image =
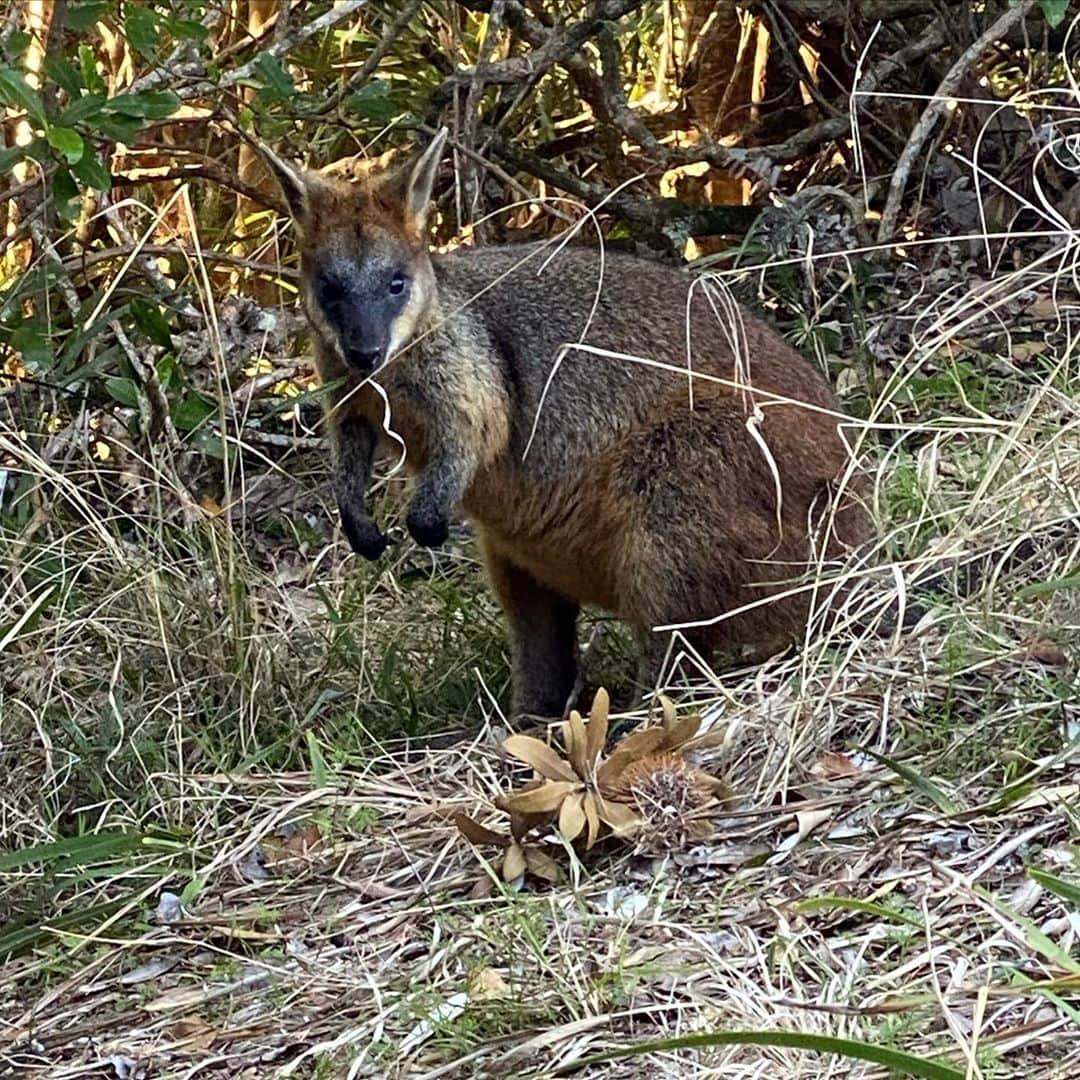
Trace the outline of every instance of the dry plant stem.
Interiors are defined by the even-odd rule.
[[[129,362],[136,373],[149,403],[150,415],[150,422],[147,434],[150,439],[154,439],[164,433],[168,446],[173,447],[177,446],[179,441],[170,416],[169,405],[159,381],[153,359],[149,357],[145,361],[128,337],[119,321],[115,319],[110,325]]]
[[[916,15],[940,11],[938,0],[861,0],[857,6],[835,0],[753,0],[746,7],[754,13],[771,5],[787,15],[828,26],[844,25],[852,19],[852,7],[856,6],[859,24],[870,25],[878,21],[889,22]]]
[[[1020,4],[1007,10],[962,53],[939,84],[934,100],[929,103],[911,133],[894,170],[878,231],[878,243],[885,243],[894,236],[905,190],[912,170],[930,133],[948,106],[948,100],[957,88],[969,69],[996,40],[1003,37],[1032,10],[1035,0],[1023,0]]]
[[[119,236],[130,249],[137,252],[135,261],[144,275],[162,297],[175,307],[182,319],[191,327],[200,327],[203,322],[202,316],[189,299],[168,282],[145,245],[139,245],[125,223],[117,207],[111,206],[106,209],[106,218]]]
[[[526,202],[536,202],[546,214],[572,225],[576,219],[544,200],[538,200],[536,194],[520,183],[516,178],[493,161],[450,136],[448,140],[449,145],[456,151],[473,160],[491,172],[495,177],[518,195],[520,199]],[[428,137],[434,137],[438,129],[425,125],[420,125],[418,130]]]
[[[30,231],[36,245],[45,259],[63,268],[63,261],[56,251],[48,235],[42,216],[34,217],[30,222]],[[58,287],[72,316],[77,318],[80,306],[79,298],[70,281],[64,275],[58,278]]]

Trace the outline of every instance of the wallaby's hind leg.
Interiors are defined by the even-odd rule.
[[[513,716],[562,717],[576,680],[576,622],[579,610],[578,604],[541,584],[532,575],[491,551],[487,544],[482,544],[491,584],[499,598],[509,624],[513,650]]]

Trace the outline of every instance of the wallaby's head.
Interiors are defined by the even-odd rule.
[[[382,365],[421,329],[434,310],[437,299],[426,234],[432,187],[447,133],[444,128],[416,160],[401,168],[375,170],[355,183],[300,169],[262,147],[261,152],[277,180],[298,230],[304,302],[308,316],[326,347],[339,354],[350,367],[365,374]]]

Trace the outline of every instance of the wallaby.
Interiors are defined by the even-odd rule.
[[[388,542],[365,506],[373,454],[384,433],[384,415],[406,449],[407,468],[419,476],[406,523],[421,545],[440,545],[458,508],[473,522],[490,580],[508,620],[514,651],[514,714],[562,716],[576,679],[576,623],[580,604],[595,605],[631,623],[646,644],[646,657],[663,656],[650,632],[658,625],[708,619],[786,589],[808,564],[866,536],[867,518],[857,500],[831,498],[851,459],[839,429],[838,405],[824,379],[774,332],[736,307],[720,312],[716,292],[694,287],[690,274],[625,254],[555,242],[429,252],[426,233],[432,192],[446,130],[410,166],[376,171],[353,183],[300,169],[265,151],[298,229],[304,305],[315,332],[320,378],[337,384],[327,405],[342,525],[353,550],[370,560],[380,557]],[[685,632],[690,644],[709,654],[790,639],[806,626],[807,601],[801,594],[756,606],[723,621]]]

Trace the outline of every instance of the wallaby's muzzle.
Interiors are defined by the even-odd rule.
[[[362,343],[357,344],[348,344],[343,346],[343,351],[346,361],[350,366],[358,371],[367,373],[375,369],[384,360],[385,350],[382,346],[372,347]]]

